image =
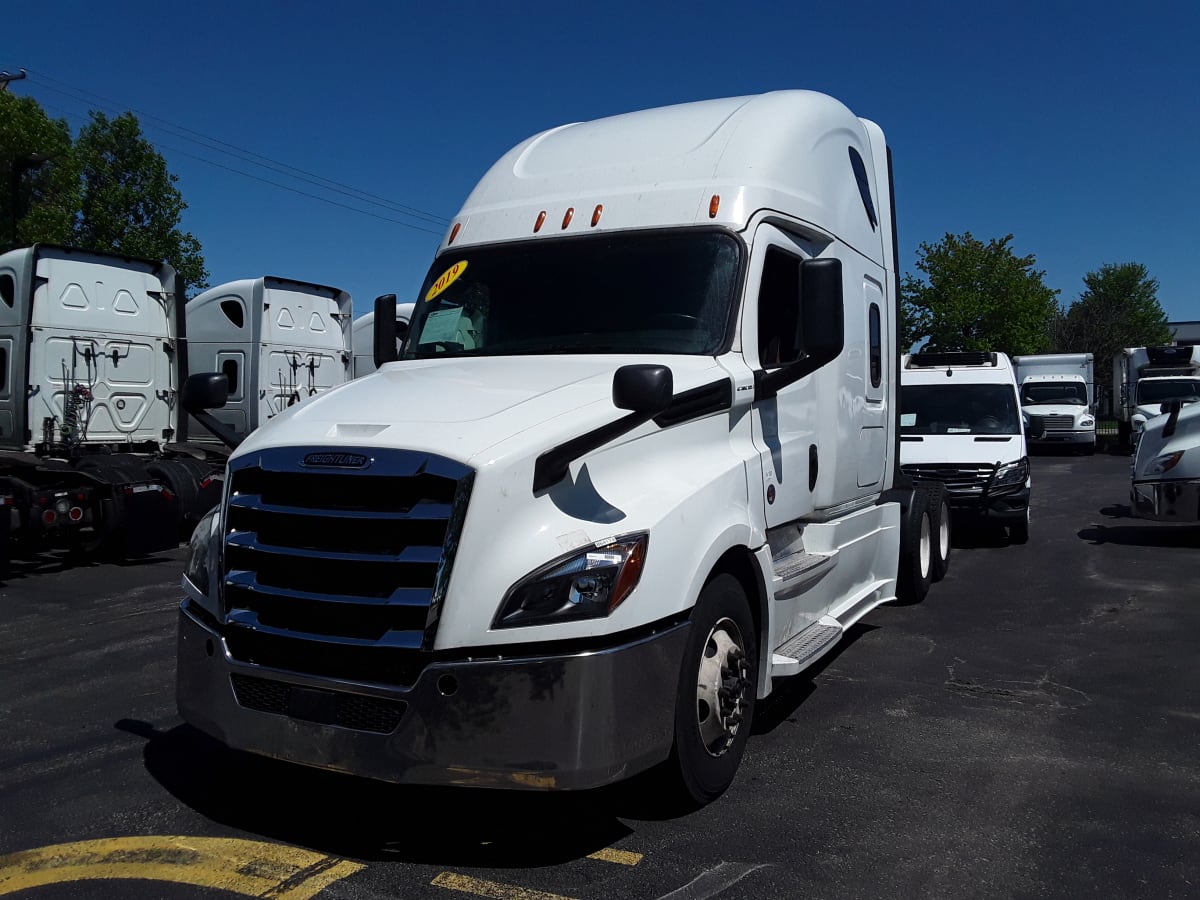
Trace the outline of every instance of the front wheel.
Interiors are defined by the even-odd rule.
[[[907,527],[901,530],[901,542],[898,572],[897,597],[902,603],[910,604],[922,602],[928,593],[933,578],[934,532],[929,503],[930,495],[925,489],[919,488],[913,491],[908,517]]]
[[[1012,544],[1027,544],[1029,537],[1030,512],[1027,507],[1024,519],[1009,525],[1008,528],[1009,539]]]
[[[663,771],[666,786],[678,806],[693,810],[719,797],[732,782],[743,755],[752,722],[758,676],[758,658],[756,634],[746,593],[740,582],[730,574],[718,574],[702,590],[692,615],[691,630],[682,664],[676,702],[673,749]]]

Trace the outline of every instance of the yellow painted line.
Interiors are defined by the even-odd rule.
[[[273,900],[310,900],[325,887],[364,868],[361,864],[290,846],[249,840],[176,836],[147,836],[105,839],[62,844],[0,856],[0,896],[51,884],[98,879],[127,879],[175,882]]]
[[[636,866],[643,858],[643,854],[634,852],[611,848],[606,848],[588,855],[588,858],[613,863],[629,866]]]
[[[488,881],[450,872],[442,872],[431,881],[432,885],[474,895],[502,900],[572,900],[563,896],[528,889],[517,886]]]

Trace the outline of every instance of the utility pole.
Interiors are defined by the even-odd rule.
[[[13,81],[25,79],[27,76],[26,70],[22,67],[17,74],[11,74],[6,71],[0,72],[0,91],[7,92],[9,83]]]

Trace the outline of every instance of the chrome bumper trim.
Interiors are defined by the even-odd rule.
[[[1133,482],[1131,494],[1131,502],[1136,515],[1143,518],[1163,521],[1194,522],[1200,521],[1200,481],[1157,481],[1153,482]]]
[[[227,653],[222,638],[180,606],[178,642],[177,705],[184,720],[231,747],[279,759],[391,782],[550,790],[591,788],[623,779],[666,759],[671,748],[679,666],[687,636],[688,623],[673,625],[656,634],[600,651],[503,659],[431,661],[410,688],[352,683],[282,672],[235,661]],[[327,692],[406,703],[399,725],[388,734],[311,721],[311,709]],[[288,715],[239,706],[230,678],[235,673],[302,689],[303,703],[293,703]]]

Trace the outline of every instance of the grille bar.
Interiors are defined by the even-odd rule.
[[[237,702],[243,707],[278,715],[289,715],[308,720],[357,730],[383,734],[391,733],[398,727],[408,705],[403,701],[373,697],[345,692],[309,689],[273,680],[235,673],[230,676]]]
[[[398,554],[386,556],[382,554],[326,550],[318,552],[302,547],[291,547],[265,543],[259,540],[259,535],[254,532],[238,532],[227,536],[227,546],[241,548],[258,553],[286,556],[309,558],[317,557],[333,561],[377,563],[383,561],[392,561],[402,563],[414,563],[437,564],[441,559],[441,547],[408,546]]]
[[[374,521],[440,521],[449,518],[451,507],[448,503],[420,502],[406,510],[368,510],[315,508],[307,506],[263,503],[261,495],[242,494],[230,499],[230,507],[235,508],[252,509],[262,513],[337,519],[364,519]]]
[[[424,609],[429,607],[432,599],[432,590],[420,588],[398,588],[387,598],[365,597],[352,597],[281,588],[259,583],[255,571],[233,570],[226,575],[226,587],[277,598],[326,602],[340,602],[369,605],[409,606]]]

